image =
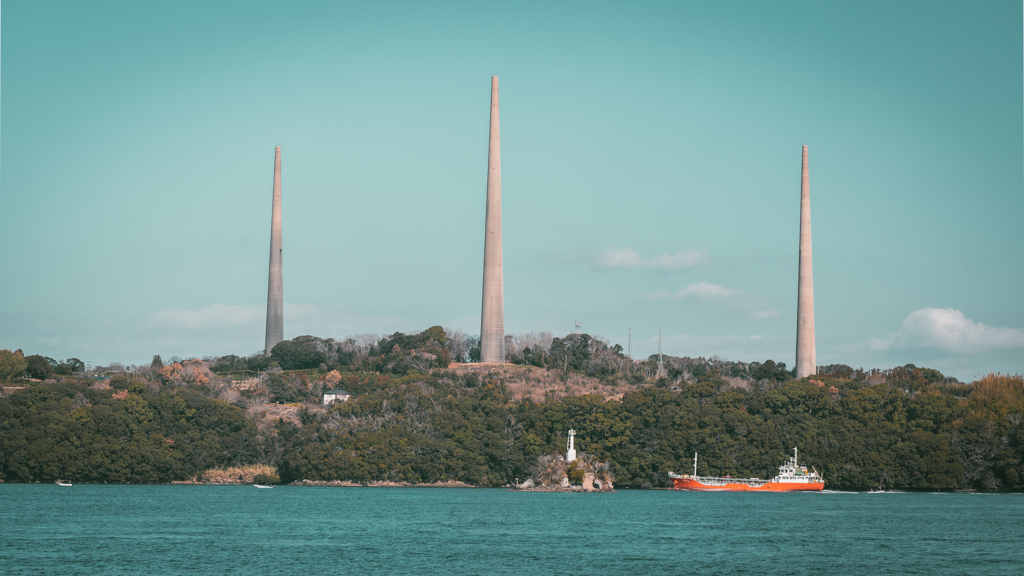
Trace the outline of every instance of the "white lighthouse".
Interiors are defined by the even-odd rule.
[[[565,459],[568,464],[575,460],[576,456],[576,452],[574,448],[574,440],[575,430],[570,429],[568,433],[568,441],[566,457]]]

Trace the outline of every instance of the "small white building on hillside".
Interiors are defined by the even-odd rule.
[[[324,392],[323,401],[323,405],[328,405],[334,402],[345,402],[350,399],[350,395],[348,392],[341,390],[329,390]]]

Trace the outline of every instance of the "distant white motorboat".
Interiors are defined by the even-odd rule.
[[[254,487],[258,488],[269,489],[274,488],[274,486],[273,485],[269,485],[253,484]]]
[[[74,485],[71,483],[65,483],[58,481],[55,483],[59,486],[70,487]]]

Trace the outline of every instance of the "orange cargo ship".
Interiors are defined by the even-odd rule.
[[[677,490],[700,491],[772,491],[777,492],[800,491],[821,491],[824,487],[824,481],[816,470],[808,471],[807,466],[798,466],[797,453],[797,448],[794,448],[794,456],[787,462],[780,466],[778,475],[770,480],[762,480],[757,478],[701,477],[696,474],[697,460],[697,454],[694,455],[694,475],[679,475],[669,472],[668,476],[674,481],[673,489]]]

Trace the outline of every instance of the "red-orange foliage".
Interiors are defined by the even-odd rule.
[[[212,375],[206,363],[199,359],[193,359],[165,366],[160,371],[160,378],[167,384],[195,384],[201,386],[209,385]]]

